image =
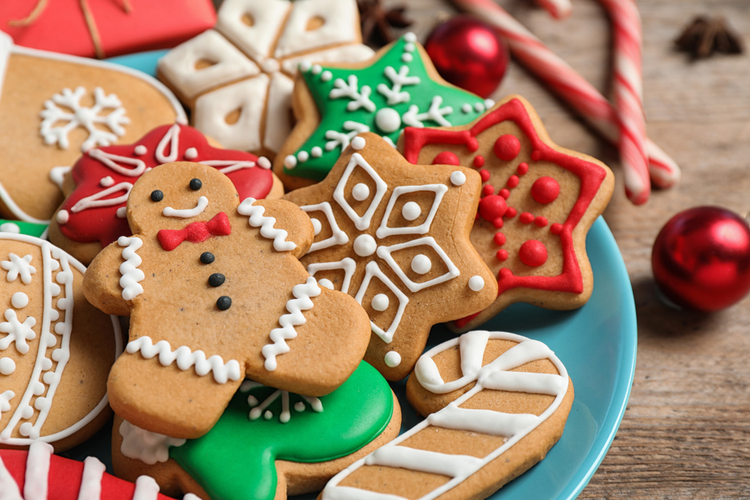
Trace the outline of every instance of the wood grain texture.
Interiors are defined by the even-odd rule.
[[[658,300],[650,266],[651,247],[661,227],[677,212],[699,205],[719,205],[745,215],[750,209],[750,54],[717,57],[692,63],[687,55],[673,50],[673,41],[696,14],[723,15],[750,46],[750,3],[746,0],[639,0],[644,30],[644,101],[649,136],[677,161],[684,171],[681,183],[673,189],[653,192],[648,204],[637,208],[625,199],[617,151],[586,128],[571,111],[515,62],[511,65],[501,87],[493,97],[498,99],[510,93],[521,93],[535,106],[555,143],[599,158],[616,170],[618,185],[605,217],[621,249],[634,289],[639,326],[638,362],[632,394],[622,425],[603,463],[581,495],[580,499],[729,499],[750,498],[750,299],[713,315],[671,310]],[[507,9],[557,53],[605,94],[610,94],[611,32],[606,14],[596,0],[573,0],[573,15],[565,21],[555,21],[530,0],[498,0]],[[423,41],[443,12],[449,15],[455,12],[449,3],[441,0],[408,0],[408,13],[416,22],[410,29]],[[394,5],[405,2],[397,0],[384,3]]]

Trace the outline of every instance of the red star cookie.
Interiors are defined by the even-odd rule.
[[[461,165],[478,169],[483,181],[482,198],[471,234],[471,241],[498,278],[499,294],[495,302],[479,314],[454,322],[458,329],[467,330],[487,320],[512,303],[521,301],[552,309],[572,309],[582,306],[592,294],[593,278],[585,247],[586,235],[593,222],[605,209],[613,190],[614,176],[607,166],[594,158],[559,147],[552,142],[533,108],[522,97],[512,96],[505,99],[476,121],[466,126],[435,129],[407,128],[399,147],[408,161],[420,165],[433,163]]]
[[[365,359],[390,380],[399,380],[408,374],[424,348],[431,325],[459,318],[488,306],[496,296],[495,279],[468,239],[477,205],[481,180],[478,174],[466,168],[447,166],[412,166],[377,134],[365,133],[353,139],[324,182],[288,193],[285,198],[298,204],[312,217],[316,235],[309,252],[300,260],[318,280],[329,279],[335,287],[354,296],[369,314],[373,333]]]

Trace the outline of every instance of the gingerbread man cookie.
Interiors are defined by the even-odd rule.
[[[328,279],[338,289],[353,295],[369,314],[373,335],[365,359],[390,380],[399,380],[407,375],[424,349],[431,325],[464,316],[483,309],[494,301],[497,291],[494,277],[468,239],[477,205],[481,180],[477,173],[465,168],[449,166],[412,166],[378,134],[366,133],[353,139],[327,178],[321,183],[289,193],[284,197],[298,204],[312,217],[316,236],[309,252],[301,259],[309,272],[318,279]]]
[[[66,198],[51,221],[49,239],[54,243],[88,265],[99,251],[120,237],[130,235],[126,217],[126,202],[133,184],[143,173],[161,164],[184,160],[211,166],[228,176],[237,189],[241,199],[251,197],[256,199],[277,198],[283,195],[283,188],[278,178],[271,173],[269,160],[245,152],[216,148],[197,130],[186,125],[175,124],[158,126],[134,144],[94,148],[84,153],[68,174],[64,173],[60,181]]]
[[[127,216],[133,236],[120,238],[96,256],[83,280],[87,299],[105,312],[130,316],[129,344],[111,371],[108,384],[111,405],[118,414],[138,427],[179,438],[196,438],[210,430],[246,376],[267,385],[310,396],[319,396],[333,391],[357,368],[369,340],[368,317],[354,299],[321,285],[307,273],[297,258],[305,253],[313,240],[313,228],[307,215],[292,204],[281,200],[241,200],[228,177],[215,169],[201,164],[173,163],[153,168],[136,182],[128,199]]]
[[[529,103],[519,96],[509,96],[473,123],[460,127],[433,129],[407,128],[399,147],[409,161],[415,164],[449,164],[473,167],[483,176],[482,196],[471,236],[472,242],[497,277],[499,293],[496,301],[482,313],[454,322],[457,329],[466,330],[487,320],[512,303],[521,301],[552,309],[573,309],[586,304],[593,290],[593,276],[586,252],[586,236],[592,224],[605,209],[613,191],[614,176],[608,167],[594,158],[559,147],[551,141],[540,119]]]
[[[573,386],[563,364],[548,347],[541,342],[506,332],[473,331],[439,345],[422,355],[407,383],[407,397],[416,410],[427,418],[397,438],[351,466],[330,481],[320,496],[320,500],[387,500],[406,498],[457,500],[485,498],[544,458],[549,450],[561,438],[574,398]]]
[[[319,62],[358,62],[370,58],[374,51],[362,44],[356,0],[224,0],[218,11],[218,20],[215,27],[173,49],[159,62],[158,75],[192,110],[192,122],[194,126],[226,147],[273,156],[280,148],[292,129],[291,97],[298,66],[302,61]]]
[[[0,33],[0,143],[3,153],[0,163],[0,216],[30,222],[47,222],[64,198],[50,174],[54,167],[72,165],[85,150],[112,144],[134,142],[156,126],[177,121],[186,123],[185,113],[176,97],[159,81],[139,71],[106,62],[15,46],[8,35]]]
[[[319,398],[305,397],[273,389],[251,381],[245,381],[220,419],[208,434],[195,440],[174,439],[142,430],[116,416],[113,432],[113,466],[117,476],[131,480],[144,474],[154,477],[163,491],[176,497],[186,492],[192,492],[204,498],[228,500],[272,500],[320,490],[332,476],[397,436],[401,422],[400,407],[388,384],[376,370],[363,361],[349,379],[332,393]]]

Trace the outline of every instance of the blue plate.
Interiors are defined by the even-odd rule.
[[[594,275],[594,293],[586,305],[576,311],[552,311],[524,304],[514,304],[483,325],[483,329],[509,331],[545,342],[566,366],[575,388],[575,400],[562,437],[542,461],[489,498],[493,500],[550,499],[567,500],[576,498],[588,483],[609,449],[622,419],[629,396],[635,370],[637,339],[637,330],[634,300],[629,278],[616,242],[603,219],[599,217],[587,236],[587,248]],[[111,429],[105,428],[92,440],[65,454],[80,461],[89,455],[95,455],[109,465],[109,437]],[[155,51],[115,58],[109,60],[154,75],[158,59],[167,51]],[[405,399],[405,383],[391,384],[401,403],[403,414],[402,432],[421,420]],[[455,336],[446,327],[436,326],[432,331],[428,348]],[[315,495],[304,495],[295,499],[313,499]]]

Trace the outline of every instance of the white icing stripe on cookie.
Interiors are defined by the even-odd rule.
[[[237,210],[241,215],[248,216],[250,226],[260,229],[260,234],[264,237],[273,240],[273,246],[276,251],[287,251],[295,249],[297,245],[294,242],[286,241],[288,234],[285,230],[275,228],[276,219],[268,216],[264,216],[265,208],[260,205],[253,205],[257,201],[253,198],[248,198],[241,202]]]
[[[23,500],[17,484],[0,457],[0,500]],[[1,38],[0,42],[2,42]]]
[[[139,282],[145,279],[145,274],[138,267],[142,262],[142,258],[135,252],[143,245],[143,241],[139,238],[135,236],[128,237],[122,236],[118,240],[118,245],[124,248],[122,252],[122,256],[125,261],[120,265],[119,270],[121,277],[119,281],[122,291],[122,296],[124,300],[132,300],[139,295],[143,293],[143,289]]]
[[[274,371],[277,366],[276,357],[281,354],[288,352],[290,349],[286,341],[298,337],[294,326],[299,326],[304,324],[306,320],[302,312],[313,308],[313,303],[310,297],[317,297],[322,292],[316,281],[313,277],[309,277],[305,284],[294,285],[292,293],[295,298],[288,301],[286,305],[289,314],[282,315],[279,321],[281,328],[275,328],[270,333],[270,337],[273,342],[266,345],[262,348],[262,353],[265,358],[265,368],[270,371]]]
[[[333,478],[322,492],[322,500],[393,500],[401,497],[350,487],[338,486],[347,476],[364,465],[378,465],[445,475],[452,479],[422,496],[419,500],[433,500],[461,483],[501,455],[536,428],[557,410],[567,391],[568,375],[564,366],[549,348],[540,342],[506,332],[470,332],[459,338],[444,343],[423,354],[415,368],[415,374],[420,384],[428,390],[441,394],[462,388],[476,380],[475,386],[445,408],[433,414],[408,431],[363,459],[356,462]],[[430,426],[463,430],[508,437],[502,445],[482,458],[420,450],[398,445]],[[479,392],[493,386],[508,390],[540,388],[540,393],[554,395],[555,399],[541,415],[521,414],[508,414],[491,410],[467,409],[459,407]],[[444,382],[432,357],[459,344],[463,377],[453,382]],[[510,377],[506,377],[507,372],[528,362],[547,358],[553,363],[559,374],[541,378],[536,373],[516,372]],[[480,366],[488,339],[506,340],[519,343],[488,364]]]
[[[212,373],[215,381],[220,384],[225,384],[228,380],[237,381],[241,377],[239,361],[235,360],[230,360],[225,363],[222,357],[218,355],[213,355],[208,358],[202,350],[192,351],[188,346],[181,346],[173,351],[168,341],[160,340],[155,345],[149,336],[142,336],[128,343],[126,351],[131,354],[139,352],[146,360],[157,356],[161,365],[166,367],[175,363],[180,370],[185,371],[195,366],[196,375],[203,376]]]
[[[50,461],[50,457],[54,450],[52,446],[47,443],[35,442],[30,447],[28,452],[25,476],[24,493],[24,498],[29,499],[46,499],[48,491],[48,481]]]
[[[104,464],[94,457],[87,457],[84,461],[84,466],[80,488],[78,496],[78,500],[98,500],[101,498],[102,480],[105,469]]]
[[[157,500],[160,488],[156,482],[152,477],[143,475],[137,478],[135,482],[135,489],[133,495],[133,500]]]
[[[169,206],[165,207],[162,212],[164,216],[168,217],[185,218],[192,218],[197,216],[204,212],[208,204],[208,198],[202,195],[198,200],[196,206],[190,209],[175,209]]]
[[[0,182],[0,200],[15,217],[20,220],[26,222],[44,224],[49,224],[49,220],[38,219],[24,212],[15,202]],[[2,35],[1,31],[0,35]]]

